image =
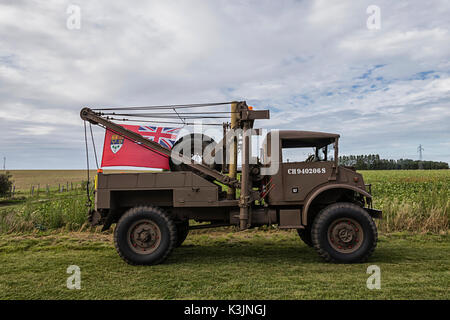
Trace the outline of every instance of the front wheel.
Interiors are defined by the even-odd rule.
[[[114,233],[114,241],[116,249],[121,258],[131,265],[153,265],[161,263],[166,259],[173,249],[177,241],[177,231],[174,223],[170,216],[157,207],[150,206],[148,207],[138,207],[131,209],[123,215],[117,224]]]
[[[299,236],[304,243],[310,247],[314,247],[313,246],[311,235],[311,228],[307,226],[303,229],[297,229],[297,232]]]
[[[368,213],[362,208],[352,203],[337,203],[328,206],[321,211],[316,217],[313,223],[311,236],[314,247],[321,257],[330,262],[347,263],[365,262],[372,254],[377,244],[377,231],[375,223]]]

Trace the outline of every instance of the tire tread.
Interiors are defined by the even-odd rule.
[[[167,258],[173,250],[177,241],[177,233],[175,224],[171,218],[160,208],[156,206],[139,206],[131,209],[126,212],[119,220],[115,228],[114,233],[114,243],[116,250],[121,258],[127,263],[131,265],[142,265],[142,263],[135,262],[124,256],[119,247],[118,240],[118,225],[124,220],[140,213],[143,211],[151,211],[155,213],[164,219],[166,223],[169,230],[169,234],[170,238],[169,247],[161,257],[154,262],[151,263],[151,265],[159,264],[166,260]]]
[[[375,224],[373,220],[367,212],[366,212],[360,207],[352,203],[346,202],[341,202],[330,205],[321,210],[314,220],[312,227],[311,234],[312,238],[313,246],[318,254],[327,262],[340,263],[337,259],[333,258],[328,252],[321,247],[319,239],[320,235],[319,228],[322,224],[324,224],[328,217],[332,213],[335,208],[362,209],[361,216],[368,220],[372,232],[374,236],[369,250],[360,258],[353,262],[360,263],[365,262],[373,253],[377,245],[378,235],[377,229]]]

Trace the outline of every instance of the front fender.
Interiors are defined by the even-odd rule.
[[[307,225],[308,221],[307,220],[307,216],[309,208],[314,199],[320,194],[325,191],[333,189],[345,189],[354,191],[358,193],[359,193],[367,198],[372,199],[372,196],[366,191],[360,188],[353,186],[352,186],[345,184],[334,184],[330,185],[327,185],[319,188],[313,192],[307,197],[304,208],[302,214],[302,223],[303,225]]]

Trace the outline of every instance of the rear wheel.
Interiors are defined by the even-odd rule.
[[[189,232],[189,221],[187,220],[182,222],[176,223],[177,233],[177,241],[175,245],[175,247],[180,247],[187,237]]]
[[[152,265],[161,263],[166,259],[173,249],[177,240],[176,226],[171,218],[159,208],[151,206],[152,207],[138,207],[131,209],[123,215],[117,224],[114,233],[114,240],[116,249],[121,258],[131,265]]]
[[[377,232],[375,223],[367,212],[362,208],[352,203],[337,203],[328,206],[317,215],[312,226],[312,230],[311,234],[314,247],[321,257],[330,262],[349,263],[364,262],[371,256],[377,244]]]

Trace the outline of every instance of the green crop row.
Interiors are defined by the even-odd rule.
[[[450,204],[450,170],[403,170],[399,171],[389,170],[382,170],[378,171],[361,171],[367,184],[372,184],[372,193],[374,200],[374,206],[383,211],[383,220],[378,222],[379,230],[386,232],[402,231],[425,232],[430,232],[437,233],[449,230]]]
[[[383,211],[383,219],[377,222],[380,232],[388,233],[398,231],[407,231],[423,233],[428,232],[436,233],[447,232],[449,228],[450,206],[450,170],[422,170],[400,171],[388,170],[386,171],[361,171],[367,184],[372,184],[372,192],[374,199],[374,207]],[[25,202],[9,206],[0,207],[0,233],[36,230],[46,230],[63,228],[67,230],[76,230],[85,229],[87,217],[86,195],[78,192],[69,192],[63,195],[49,199],[43,199],[30,197]]]

